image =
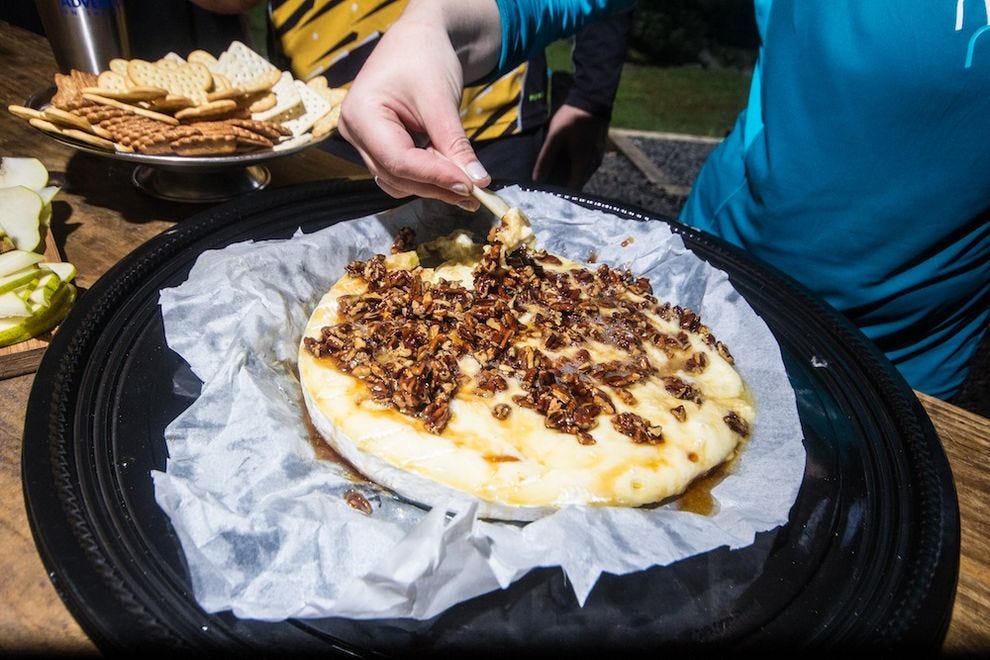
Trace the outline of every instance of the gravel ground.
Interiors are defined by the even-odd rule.
[[[655,167],[654,176],[661,175],[660,185],[655,185],[631,159],[618,149],[607,151],[600,168],[584,188],[584,192],[616,201],[628,206],[641,208],[659,216],[676,217],[685,201],[685,189],[689,188],[704,160],[715,145],[711,143],[641,136],[629,140]],[[973,361],[969,377],[951,403],[990,419],[990,333],[988,333]]]

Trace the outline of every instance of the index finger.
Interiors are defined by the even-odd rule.
[[[439,157],[430,150],[416,147],[410,132],[391,109],[383,108],[383,113],[363,113],[358,110],[346,115],[342,112],[339,131],[359,152],[371,171],[389,182],[391,186],[407,193],[436,198],[453,203],[461,202],[470,192],[471,182],[468,176],[454,164]]]

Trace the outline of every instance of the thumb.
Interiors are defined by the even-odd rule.
[[[491,183],[491,178],[486,169],[479,160],[470,143],[458,118],[456,122],[452,122],[444,126],[435,123],[434,129],[429,131],[430,139],[434,149],[456,165],[469,176],[473,185],[485,187]]]

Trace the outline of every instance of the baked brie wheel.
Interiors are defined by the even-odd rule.
[[[409,234],[400,235],[390,255],[352,262],[312,313],[299,349],[299,372],[306,405],[314,426],[329,445],[365,477],[416,503],[462,510],[477,502],[480,517],[527,522],[570,505],[635,507],[659,502],[683,493],[692,481],[732,458],[754,423],[753,403],[728,351],[694,312],[654,298],[648,280],[606,265],[588,267],[531,247],[532,236],[502,224],[482,247],[461,232],[420,246],[418,252],[405,249]],[[424,268],[420,260],[439,259],[440,265]]]

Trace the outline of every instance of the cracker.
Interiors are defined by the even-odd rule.
[[[79,115],[51,106],[43,110],[44,119],[46,119],[57,125],[62,126],[75,128],[83,130],[88,130],[91,126],[89,122]]]
[[[204,134],[233,134],[237,140],[238,151],[250,151],[273,147],[273,141],[263,135],[236,125],[231,119],[211,122],[200,122],[189,125],[190,127],[199,131]]]
[[[243,90],[233,87],[228,87],[223,89],[219,89],[212,92],[207,93],[207,97],[208,101],[213,101],[229,99],[230,100],[236,100],[245,95]]]
[[[49,133],[70,137],[82,142],[106,151],[116,151],[116,145],[111,141],[89,133],[75,129],[69,128],[61,128],[50,121],[43,119],[33,118],[28,121],[33,126]]]
[[[306,110],[294,79],[289,72],[283,72],[278,81],[271,89],[276,98],[276,104],[269,109],[257,112],[252,112],[252,118],[257,120],[282,122],[302,115]]]
[[[109,98],[124,102],[133,103],[144,101],[152,101],[164,97],[168,94],[167,90],[158,87],[140,86],[134,86],[126,87],[121,90],[104,88],[98,86],[94,87],[86,87],[82,89],[83,93],[95,94],[105,98]]]
[[[213,82],[212,89],[214,91],[218,91],[230,89],[235,89],[235,88],[227,77],[222,74],[212,71],[211,72]]]
[[[20,118],[29,120],[33,118],[44,119],[44,115],[41,111],[31,108],[14,104],[10,104],[7,108],[10,113]]]
[[[99,148],[110,151],[115,151],[117,147],[113,141],[95,135],[81,130],[70,128],[66,128],[61,131],[65,135]]]
[[[171,114],[177,111],[196,106],[195,102],[187,97],[171,94],[167,95],[150,101],[148,107],[151,110],[168,114]]]
[[[347,93],[346,88],[340,87],[336,88],[332,88],[320,89],[316,90],[329,102],[331,106],[337,106],[341,104]]]
[[[186,63],[186,59],[174,52],[169,52],[157,61],[156,64],[167,67],[181,65]]]
[[[245,96],[245,103],[249,112],[253,114],[264,112],[274,107],[277,103],[277,95],[273,92],[263,92],[252,95]]]
[[[90,102],[83,98],[83,88],[96,85],[97,78],[96,74],[85,74],[76,70],[71,70],[69,74],[56,73],[54,77],[57,90],[51,100],[51,104],[62,109],[71,110],[88,105]]]
[[[305,144],[313,140],[313,137],[311,133],[302,133],[281,142],[273,146],[273,151],[281,151],[297,147]]]
[[[338,104],[314,123],[311,129],[311,133],[314,139],[318,139],[330,133],[336,129],[339,123],[340,111],[341,106]]]
[[[278,141],[285,137],[291,137],[291,132],[277,123],[250,119],[231,119],[227,122],[235,126],[241,127],[264,136],[273,141]]]
[[[223,100],[212,101],[197,106],[184,109],[175,113],[175,118],[179,120],[198,120],[208,118],[214,118],[226,116],[238,108],[237,103],[230,99],[221,99]]]
[[[211,69],[217,62],[217,58],[207,51],[201,49],[197,49],[189,52],[186,58],[188,62],[195,62],[203,64]]]
[[[154,119],[169,124],[177,125],[180,122],[175,117],[161,113],[148,110],[139,106],[128,105],[120,101],[95,94],[88,93],[84,93],[83,97],[88,100],[98,104],[111,106],[126,110],[142,116]]]
[[[114,91],[123,92],[128,89],[126,74],[122,74],[111,70],[100,72],[97,79],[97,87],[105,91]]]
[[[188,126],[177,126],[167,125],[148,118],[135,115],[128,115],[109,120],[102,125],[113,134],[113,139],[119,143],[133,148],[133,150],[141,153],[157,155],[172,154],[173,150],[171,146],[172,142],[181,138],[199,134],[197,130]]]
[[[234,135],[194,135],[176,140],[171,143],[171,147],[176,154],[186,156],[209,156],[230,155],[236,153],[238,143]]]
[[[61,134],[61,129],[50,121],[43,118],[32,118],[28,120],[30,125],[44,131],[56,134]]]
[[[102,105],[92,104],[73,111],[81,116],[93,125],[98,125],[105,121],[125,115],[129,116],[133,116],[129,111],[118,108]]]
[[[109,61],[108,66],[109,70],[126,77],[127,71],[128,60],[121,58],[113,58]]]
[[[317,120],[330,111],[332,107],[328,101],[319,93],[310,88],[303,82],[296,80],[293,84],[302,99],[304,110],[302,115],[285,121],[281,121],[282,125],[290,130],[296,137],[309,130]]]
[[[327,78],[323,76],[317,76],[305,82],[308,86],[315,91],[317,91],[329,89],[329,84]]]
[[[59,109],[55,107],[49,106],[43,112],[43,118],[51,122],[60,127],[77,129],[107,139],[112,137],[108,132],[101,128],[93,125],[85,118],[75,113]]]
[[[246,92],[255,92],[270,88],[280,79],[282,72],[267,60],[241,42],[235,40],[230,45],[219,57],[216,64],[212,70],[225,76],[233,86],[241,88]]]
[[[134,150],[140,153],[152,155],[168,155],[174,153],[171,145],[172,139],[163,133],[152,133],[134,138],[132,144]]]
[[[187,63],[163,66],[158,64],[134,58],[128,65],[128,77],[137,85],[163,88],[173,94],[189,98],[198,104],[206,102],[206,91],[212,86],[212,76],[210,72],[204,65],[197,63]]]

